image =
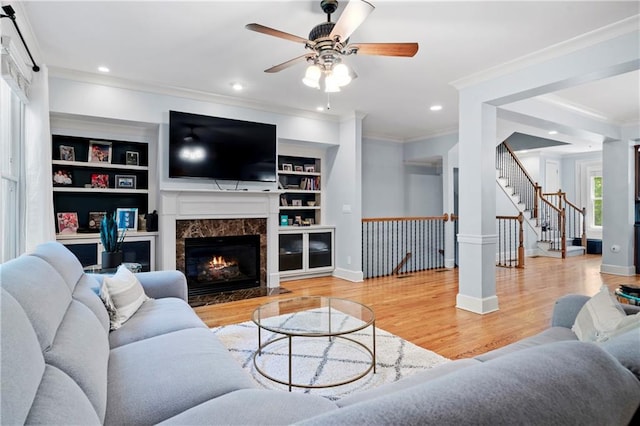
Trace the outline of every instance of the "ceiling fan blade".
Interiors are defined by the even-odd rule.
[[[315,57],[318,54],[314,53],[308,53],[277,65],[265,70],[264,72],[269,73],[275,73],[281,71],[298,63],[299,62],[306,61],[307,59]]]
[[[346,54],[369,55],[392,56],[409,57],[413,57],[417,52],[419,47],[417,43],[358,43],[349,45],[345,49]]]
[[[350,36],[362,23],[375,8],[373,5],[363,0],[350,0],[334,27],[330,35],[331,40],[336,40],[337,37],[341,42],[346,41]]]
[[[246,29],[261,33],[272,36],[284,39],[305,44],[311,44],[313,43],[304,38],[294,35],[278,30],[255,23],[250,23],[245,26]]]

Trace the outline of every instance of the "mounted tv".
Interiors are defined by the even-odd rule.
[[[276,129],[275,125],[186,113],[182,112],[170,111],[169,132],[169,178],[197,178],[218,180],[276,182]]]

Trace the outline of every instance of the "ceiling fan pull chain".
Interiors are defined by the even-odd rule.
[[[330,98],[330,92],[327,92],[327,107],[326,105],[327,110],[330,110],[331,109]]]

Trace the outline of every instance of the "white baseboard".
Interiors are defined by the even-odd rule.
[[[267,288],[276,288],[280,287],[280,274],[278,273],[269,273],[267,277]]]
[[[493,296],[486,298],[482,299],[458,293],[456,300],[456,307],[461,309],[480,314],[484,314],[496,311],[498,310],[498,300],[497,296]]]
[[[339,278],[354,282],[361,282],[365,279],[362,271],[356,271],[348,270],[340,268],[336,268],[333,273],[333,276]]]
[[[629,266],[609,265],[601,264],[600,271],[602,273],[624,276],[632,276],[636,275],[635,270],[635,266]]]
[[[455,259],[451,258],[453,259],[445,259],[444,263],[444,267],[450,269],[455,268]]]

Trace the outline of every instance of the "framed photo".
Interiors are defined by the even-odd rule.
[[[128,189],[136,189],[136,176],[134,175],[116,175],[115,178],[115,188]]]
[[[126,165],[130,165],[137,166],[139,165],[139,152],[135,151],[126,151],[125,161]]]
[[[75,154],[74,147],[70,146],[62,145],[59,146],[60,160],[69,161],[75,161]]]
[[[302,200],[300,199],[294,199],[290,202],[292,202],[292,206],[302,206]]]
[[[297,166],[294,166],[294,171],[298,172],[302,172],[304,171],[303,166],[299,165],[295,165]]]
[[[285,171],[293,171],[293,167],[292,164],[282,164],[282,170]]]
[[[109,163],[111,162],[112,146],[111,142],[106,142],[90,141],[89,145],[88,162],[96,162]]]
[[[64,186],[71,185],[73,184],[71,172],[67,170],[58,170],[53,172],[53,185],[56,186]]]
[[[94,188],[108,188],[109,186],[109,175],[107,174],[92,174],[91,177],[91,187]]]
[[[76,233],[79,227],[78,222],[78,217],[77,212],[58,212],[57,215],[58,232],[61,234],[65,234]]]
[[[305,172],[309,172],[311,173],[315,172],[315,165],[311,164],[305,164],[304,166],[304,170]]]
[[[88,229],[94,230],[98,231],[100,228],[102,219],[106,214],[106,212],[102,211],[104,212],[89,212]]]
[[[117,208],[116,213],[118,229],[124,229],[133,231],[137,231],[138,219],[138,208]]]
[[[301,226],[302,224],[302,217],[300,216],[295,216],[294,223],[294,225]]]

